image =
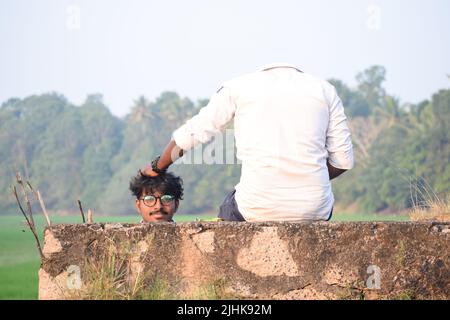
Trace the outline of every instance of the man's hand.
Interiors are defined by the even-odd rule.
[[[183,156],[184,151],[176,145],[175,141],[171,140],[162,153],[157,164],[157,168],[163,170],[167,169],[171,164],[179,158]],[[140,173],[145,176],[154,177],[158,176],[158,173],[152,170],[151,164],[149,164],[142,170],[140,170]]]
[[[333,167],[327,160],[327,164],[329,175],[330,180],[331,180],[339,176],[346,171],[348,170],[344,169],[341,169]]]
[[[143,170],[139,170],[140,174],[144,176],[154,177],[158,176],[158,173],[152,170],[151,165],[147,165]]]

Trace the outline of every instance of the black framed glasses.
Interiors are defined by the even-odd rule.
[[[145,206],[151,207],[155,205],[158,198],[160,201],[161,205],[168,205],[172,203],[175,198],[174,196],[170,195],[163,195],[159,197],[151,195],[147,195],[145,196],[140,198],[141,201],[142,199]]]

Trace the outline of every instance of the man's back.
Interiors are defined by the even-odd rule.
[[[223,84],[223,88],[216,95],[199,118],[213,119],[214,127],[221,129],[224,123],[234,115],[234,125],[237,153],[237,158],[242,161],[242,172],[240,181],[236,186],[235,198],[240,212],[247,221],[279,221],[324,220],[328,218],[334,202],[327,166],[327,157],[335,168],[350,169],[353,165],[352,146],[343,108],[334,88],[327,82],[304,73],[290,65],[271,65],[260,71],[236,78]],[[202,121],[193,120],[191,126],[202,127]]]

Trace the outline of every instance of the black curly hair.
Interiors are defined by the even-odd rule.
[[[140,198],[144,194],[152,194],[158,191],[164,194],[168,194],[174,196],[176,200],[182,200],[183,194],[183,180],[179,177],[170,172],[166,172],[155,177],[144,176],[140,170],[137,175],[132,178],[130,182],[129,188],[131,192],[136,198]]]

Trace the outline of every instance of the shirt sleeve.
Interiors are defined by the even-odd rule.
[[[329,156],[328,162],[334,167],[341,169],[351,169],[354,165],[353,148],[351,138],[351,134],[347,124],[347,120],[342,102],[333,86],[331,86],[328,96],[330,114],[326,140],[326,146]]]
[[[200,109],[199,113],[186,122],[186,123],[173,132],[172,138],[179,147],[185,151],[189,150],[196,147],[199,144],[207,143],[215,135],[222,131],[225,126],[234,116],[236,109],[236,107],[231,95],[231,91],[229,87],[223,86],[212,96],[208,104],[204,107]]]

